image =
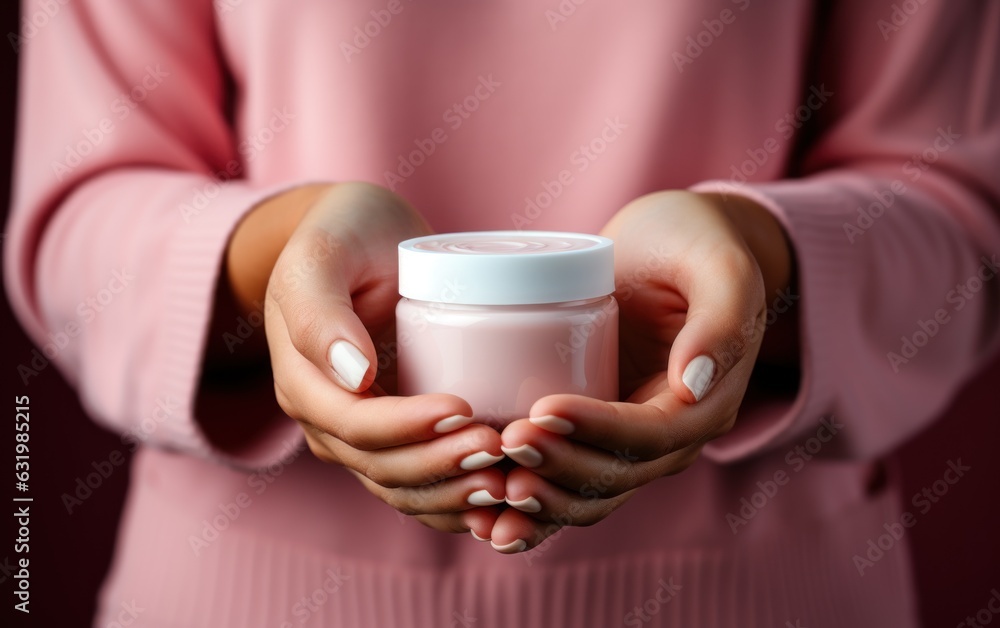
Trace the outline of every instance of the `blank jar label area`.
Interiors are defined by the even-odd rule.
[[[618,395],[618,307],[612,296],[583,303],[535,306],[456,306],[401,299],[397,311],[399,394],[448,393],[458,395],[470,403],[478,420],[500,428],[514,419],[527,417],[532,404],[541,397],[559,393],[579,394],[606,400],[616,400]]]

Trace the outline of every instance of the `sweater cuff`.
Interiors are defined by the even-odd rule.
[[[258,189],[235,183],[229,185],[201,211],[182,210],[182,222],[167,252],[168,264],[165,277],[167,311],[163,318],[164,327],[161,372],[154,380],[162,384],[165,401],[178,407],[176,418],[169,421],[170,429],[158,435],[161,445],[193,453],[235,467],[260,468],[280,460],[299,447],[304,440],[300,427],[281,412],[272,410],[273,404],[228,403],[229,399],[240,396],[240,391],[230,394],[202,390],[201,383],[216,294],[228,242],[235,228],[245,215],[266,199],[303,184],[297,183]],[[212,420],[221,420],[230,425],[243,423],[225,415],[240,413],[262,412],[274,414],[246,421],[245,425],[255,425],[254,432],[235,440],[240,444],[221,445],[208,438],[204,425]],[[271,396],[273,387],[261,384],[241,395],[246,399],[255,398],[258,387]]]

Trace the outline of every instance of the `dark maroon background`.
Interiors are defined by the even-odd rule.
[[[63,493],[72,492],[76,479],[93,471],[92,464],[123,448],[117,437],[96,427],[84,416],[75,394],[51,367],[23,387],[15,366],[31,357],[31,344],[22,334],[5,301],[0,313],[5,374],[2,379],[5,398],[27,393],[31,398],[31,494],[36,500],[32,506],[30,566],[31,617],[16,617],[14,625],[86,627],[94,610],[94,599],[109,563],[128,472],[120,467],[70,516],[59,499]],[[1000,587],[1000,544],[997,517],[1000,512],[1000,454],[995,450],[1000,440],[1000,399],[995,391],[1000,379],[1000,359],[964,391],[951,411],[935,426],[904,447],[896,457],[904,473],[906,499],[941,477],[947,460],[959,458],[973,469],[927,514],[919,517],[917,525],[906,535],[914,551],[923,618],[926,626],[954,626],[986,605],[992,588]],[[17,32],[17,3],[9,0],[0,5],[0,31],[4,38],[0,61],[0,202],[6,217],[14,124],[17,56],[6,41],[8,32]],[[12,576],[0,568],[0,618],[6,617],[12,606]],[[13,517],[0,515],[5,521],[0,544],[0,567],[5,558],[13,559]],[[4,443],[13,443],[13,421],[9,422]]]

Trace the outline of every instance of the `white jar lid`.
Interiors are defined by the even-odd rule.
[[[539,231],[486,231],[434,235],[411,239],[399,244],[399,294],[404,297],[429,302],[475,305],[509,305],[554,303],[597,298],[614,293],[614,261],[612,240],[597,235]]]

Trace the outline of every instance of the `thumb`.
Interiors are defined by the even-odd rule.
[[[675,338],[669,354],[668,375],[669,387],[682,399],[690,403],[698,402],[738,364],[749,358],[749,365],[744,369],[748,377],[757,352],[763,331],[765,314],[763,280],[755,264],[750,259],[745,266],[731,264],[731,260],[725,264],[710,263],[697,267],[697,275],[689,278],[686,297],[689,305],[684,325]]]
[[[377,357],[371,337],[353,307],[351,288],[355,278],[361,277],[358,261],[363,255],[346,251],[348,247],[329,233],[318,228],[292,237],[276,264],[268,289],[268,295],[278,306],[290,340],[295,349],[346,391],[355,392],[366,390],[375,380]]]

